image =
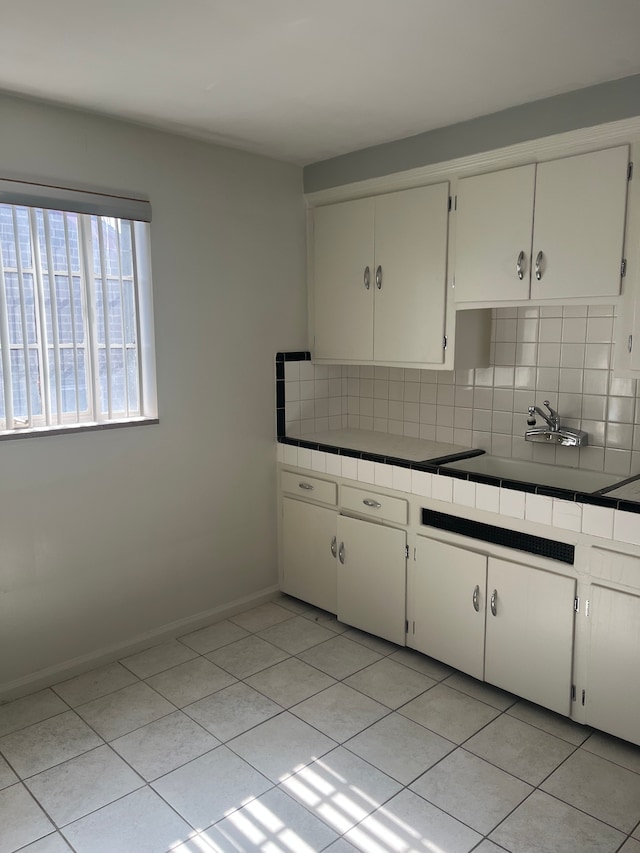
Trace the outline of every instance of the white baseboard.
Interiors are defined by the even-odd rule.
[[[112,662],[150,647],[222,620],[250,608],[274,599],[279,593],[279,586],[273,585],[253,594],[234,601],[167,624],[158,628],[130,638],[124,641],[54,665],[10,682],[0,684],[0,704],[31,693],[88,671],[98,666]]]

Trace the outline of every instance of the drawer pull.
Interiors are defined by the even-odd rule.
[[[338,551],[338,557],[340,561],[340,563],[344,565],[345,561],[345,549],[344,542],[341,542]]]
[[[479,610],[479,591],[480,593],[479,585],[476,585],[475,590],[474,588],[472,600],[474,609],[477,613]]]
[[[494,617],[497,615],[497,590],[494,590],[491,596],[490,602],[490,606],[491,612]]]
[[[335,558],[337,554],[337,538],[338,537],[334,536],[331,541],[331,544],[330,548],[332,556]]]
[[[381,508],[381,503],[375,500],[369,499],[364,499],[363,502],[364,505],[371,508]]]
[[[517,275],[519,280],[523,280],[524,275],[524,271],[523,266],[525,255],[524,251],[521,250],[518,256],[516,263],[516,269]]]
[[[314,486],[311,484],[303,481],[299,483],[299,488],[309,491],[314,489]]]

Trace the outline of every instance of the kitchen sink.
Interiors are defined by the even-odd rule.
[[[591,493],[614,487],[628,477],[558,465],[554,465],[510,458],[505,458],[484,454],[482,455],[445,464],[440,467],[447,469],[453,469],[505,479],[570,490],[578,492]]]

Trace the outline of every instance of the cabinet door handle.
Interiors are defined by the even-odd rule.
[[[370,270],[369,266],[366,266],[364,270],[363,282],[366,290],[370,290]]]
[[[472,600],[474,609],[477,613],[479,610],[479,594],[480,590],[479,585],[476,585],[475,590],[474,588]]]
[[[375,500],[369,499],[364,499],[363,502],[364,505],[371,508],[381,508],[381,503]]]
[[[337,538],[338,537],[334,536],[331,541],[331,544],[330,548],[332,556],[335,558],[337,554]]]
[[[521,250],[518,256],[516,264],[516,269],[519,280],[523,280],[524,274],[523,264],[524,262],[525,254],[523,250]]]
[[[344,542],[341,542],[338,551],[338,557],[340,561],[340,563],[344,565],[345,561],[345,549]]]
[[[381,290],[382,284],[382,269],[381,265],[379,265],[376,270],[376,285],[378,290]]]
[[[309,491],[314,489],[313,485],[307,482],[303,481],[299,483],[299,488]]]
[[[490,601],[490,606],[491,612],[494,617],[497,615],[497,590],[493,590]]]
[[[542,276],[541,264],[544,256],[541,249],[536,256],[535,267],[535,276],[538,281],[541,280]]]

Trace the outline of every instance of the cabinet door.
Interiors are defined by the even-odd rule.
[[[282,498],[282,567],[281,588],[286,593],[330,612],[336,613],[336,559],[332,553],[332,543],[336,535],[337,512],[289,498]]]
[[[516,301],[529,299],[531,249],[535,179],[535,165],[531,165],[460,179],[457,191],[457,210],[455,214],[455,284],[454,295],[456,303],[490,301]],[[518,274],[517,265],[521,253],[522,279]]]
[[[615,148],[538,164],[536,180],[535,220],[532,260],[531,297],[538,299],[619,295],[625,220],[629,151],[627,146]],[[535,262],[541,252],[539,281],[535,273]]]
[[[548,572],[490,557],[488,561],[487,606],[485,657],[485,679],[495,685],[564,715],[569,715],[573,648],[575,580]]]
[[[445,183],[380,196],[376,198],[375,215],[375,263],[374,360],[386,362],[442,363],[444,359],[443,339],[445,328],[446,269],[449,186]]]
[[[625,593],[594,585],[591,591],[589,617],[589,638],[585,703],[587,723],[612,734],[635,743],[640,743],[640,680],[638,676],[640,657],[640,596]]]
[[[405,645],[406,565],[406,531],[347,517],[339,516],[338,521],[338,620],[401,645]]]
[[[487,556],[422,537],[418,537],[415,562],[409,564],[408,597],[410,616],[407,644],[419,651],[444,662],[480,680],[484,678],[484,647]]]
[[[373,359],[373,313],[375,272],[373,268],[374,222],[374,198],[369,198],[316,208],[314,220],[314,334],[313,354],[315,358],[324,358],[369,361]],[[365,270],[369,268],[369,288],[365,283]]]

